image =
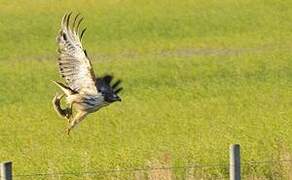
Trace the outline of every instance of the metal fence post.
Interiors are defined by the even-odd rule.
[[[230,146],[230,168],[229,172],[230,176],[230,180],[239,180],[241,179],[240,164],[240,145],[238,144],[234,144]]]
[[[2,162],[0,165],[0,179],[3,180],[12,180],[12,162],[10,161],[6,161],[8,162]]]

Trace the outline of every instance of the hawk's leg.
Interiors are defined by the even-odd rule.
[[[72,121],[70,121],[69,126],[67,130],[67,134],[69,135],[71,130],[72,129],[84,119],[88,113],[87,112],[79,111],[79,113],[78,111]]]
[[[54,108],[58,115],[63,118],[70,119],[70,118],[72,115],[72,106],[69,107],[71,108],[67,108],[63,109],[61,108],[61,104],[60,102],[64,95],[65,94],[57,94],[53,99],[52,101],[53,105]]]

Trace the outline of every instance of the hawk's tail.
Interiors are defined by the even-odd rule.
[[[54,109],[60,117],[70,119],[70,118],[72,115],[72,110],[69,108],[62,109],[61,106],[61,102],[60,102],[64,95],[65,94],[56,94],[52,101]]]

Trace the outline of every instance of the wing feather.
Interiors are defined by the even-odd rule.
[[[64,15],[61,22],[61,29],[59,34],[57,38],[59,57],[58,59],[59,63],[59,68],[61,76],[64,78],[67,84],[71,89],[80,93],[86,94],[90,94],[94,95],[98,93],[95,83],[96,78],[90,61],[85,51],[82,46],[81,40],[86,28],[80,32],[80,25],[83,20],[83,17],[80,17],[80,14],[77,14],[74,19],[72,26],[70,26],[70,18],[73,13],[69,13]]]

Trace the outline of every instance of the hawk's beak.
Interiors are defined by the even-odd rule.
[[[118,95],[114,94],[116,95],[113,95],[112,100],[112,102],[119,101],[121,101],[121,99]]]

